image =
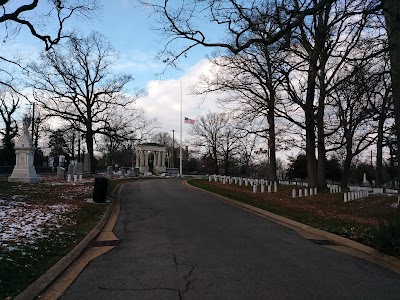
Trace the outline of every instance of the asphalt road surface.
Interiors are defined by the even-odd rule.
[[[186,187],[179,180],[172,179],[142,180],[124,186],[121,198],[121,211],[114,232],[121,240],[116,248],[92,261],[60,299],[334,299],[400,299],[400,275],[365,260],[332,250],[309,241],[294,231],[222,201],[212,196]]]

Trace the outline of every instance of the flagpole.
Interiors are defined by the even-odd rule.
[[[183,119],[182,110],[183,102],[182,97],[183,99],[182,92],[182,80],[180,83],[181,101],[181,105],[180,122],[180,175],[181,177],[183,173],[182,172],[182,125]]]

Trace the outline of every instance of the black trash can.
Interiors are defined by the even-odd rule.
[[[105,177],[96,177],[94,181],[93,200],[94,202],[99,203],[103,203],[105,202],[107,197],[108,179]]]

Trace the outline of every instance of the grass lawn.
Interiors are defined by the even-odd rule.
[[[85,180],[80,183],[72,183],[60,182],[51,177],[44,177],[44,181],[36,185],[7,182],[7,178],[0,178],[0,299],[8,299],[14,297],[44,273],[73,248],[92,230],[102,217],[107,208],[108,204],[87,203],[92,198],[93,188],[93,179]]]
[[[243,186],[224,184],[217,182],[208,182],[208,180],[189,180],[189,184],[227,197],[268,211],[288,218],[356,241],[375,248],[373,236],[378,226],[379,222],[388,218],[396,210],[391,206],[397,202],[397,197],[393,196],[379,195],[373,195],[365,199],[343,203],[343,193],[334,194],[322,193],[318,195],[292,199],[292,189],[300,187],[280,185],[277,193],[253,193],[251,186]],[[390,254],[400,257],[400,253],[387,253]]]

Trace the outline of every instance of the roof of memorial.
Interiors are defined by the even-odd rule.
[[[151,146],[160,147],[164,147],[166,146],[161,144],[155,143],[143,143],[138,145],[139,146]]]

